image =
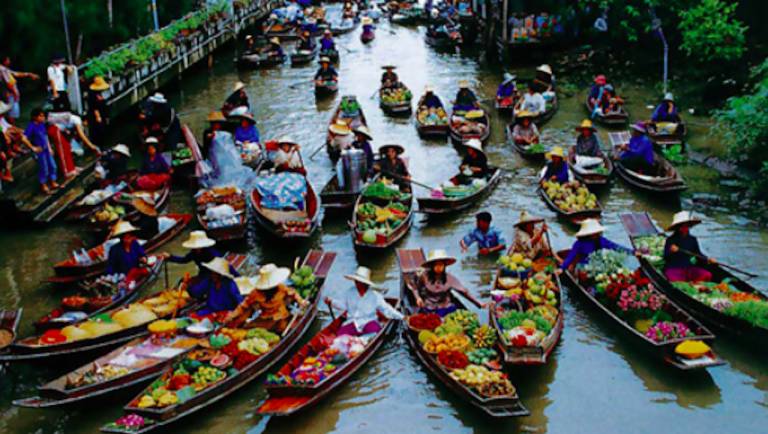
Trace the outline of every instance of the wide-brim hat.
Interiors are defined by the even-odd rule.
[[[668,93],[665,93],[662,99],[662,101],[667,101],[674,102],[674,95],[670,92],[666,92]]]
[[[369,129],[365,125],[361,125],[356,128],[352,129],[355,134],[359,134],[365,136],[365,137],[370,140],[374,140],[371,134]]]
[[[131,154],[130,150],[127,145],[123,144],[118,144],[112,148],[113,151],[124,155],[130,158]]]
[[[287,144],[293,147],[298,145],[294,139],[292,137],[285,135],[286,136],[282,136],[277,140],[278,146],[280,146],[286,144]]]
[[[546,153],[546,157],[547,159],[551,159],[554,157],[564,158],[565,156],[563,148],[560,146],[555,146],[555,147],[550,150],[550,151]]]
[[[155,137],[151,136],[147,138],[146,137],[145,144],[150,144],[155,145],[159,144],[159,140]]]
[[[470,84],[468,80],[463,79],[461,80],[460,80],[458,84],[460,89],[468,89],[470,86]]]
[[[347,123],[341,120],[337,120],[337,121],[329,126],[329,130],[332,134],[343,136],[351,134],[352,130]]]
[[[524,119],[531,119],[534,117],[534,113],[531,112],[527,110],[521,110],[515,114],[515,119],[519,121],[523,120]]]
[[[525,224],[532,223],[539,223],[544,221],[544,218],[536,216],[530,214],[526,211],[522,211],[519,218],[518,222],[514,224],[515,228]]]
[[[596,130],[591,120],[587,119],[584,119],[579,126],[575,128],[578,131],[585,130],[583,129],[588,129],[593,131],[597,131]]]
[[[429,252],[427,258],[421,265],[422,268],[429,268],[433,264],[437,262],[445,262],[447,266],[453,264],[457,261],[455,258],[447,254],[447,252],[443,249],[436,249]]]
[[[605,232],[605,226],[601,225],[599,221],[595,219],[587,219],[582,222],[579,231],[574,235],[578,238],[597,234]]]
[[[262,291],[269,290],[286,281],[291,273],[289,269],[284,267],[277,267],[273,262],[262,266],[259,270],[259,274],[253,283],[254,289]]]
[[[93,81],[89,87],[90,90],[97,91],[102,91],[106,90],[110,88],[110,86],[102,76],[96,76]]]
[[[134,198],[131,202],[131,204],[136,210],[142,214],[152,217],[156,217],[158,214],[157,209],[151,204],[143,199],[139,198]]]
[[[424,92],[427,93],[432,93],[434,92],[434,88],[432,86],[428,85],[426,87],[425,85]]]
[[[3,101],[0,101],[0,116],[4,115],[5,114],[10,111],[12,107],[8,104]]]
[[[249,34],[245,36],[245,40],[248,40],[253,39],[253,36]]]
[[[182,247],[189,249],[196,249],[212,247],[216,244],[216,241],[208,237],[206,232],[201,230],[196,230],[191,232],[188,239],[182,243]]]
[[[603,85],[607,83],[607,79],[605,75],[597,75],[594,80],[595,83],[601,85]]]
[[[130,222],[126,221],[120,220],[114,226],[111,232],[111,237],[117,237],[123,235],[127,233],[134,232],[138,230],[138,228],[132,225]]]
[[[365,25],[368,24],[372,24],[373,22],[373,20],[367,16],[362,18],[361,23]]]
[[[235,279],[230,272],[230,264],[225,258],[217,257],[209,262],[203,263],[202,266],[211,271],[222,276],[232,279]]]
[[[640,122],[638,122],[630,126],[631,130],[637,131],[642,133],[646,133],[647,131],[647,129],[644,123]]]
[[[671,224],[667,228],[668,231],[672,231],[676,229],[680,226],[686,224],[692,226],[702,223],[700,219],[693,217],[692,213],[688,211],[680,211],[673,216],[673,220]]]
[[[242,81],[238,81],[234,84],[232,92],[237,92],[246,87],[245,83],[242,82]]]
[[[384,154],[390,149],[395,149],[396,153],[399,155],[405,152],[405,150],[401,145],[395,144],[388,144],[381,146],[378,150],[380,154]]]
[[[227,120],[223,113],[220,111],[214,111],[208,114],[207,121],[210,122],[224,122]]]
[[[253,116],[250,112],[245,112],[237,115],[235,116],[238,117],[238,118],[247,120],[252,123],[254,123],[256,122]]]
[[[251,293],[255,289],[254,282],[254,278],[247,276],[241,276],[233,279],[241,295],[247,295]]]
[[[273,37],[268,41],[271,43],[280,44],[280,39],[277,37]]]
[[[158,92],[153,95],[149,97],[149,101],[153,103],[162,104],[168,103],[167,102],[167,100],[163,94]]]
[[[479,139],[473,138],[467,140],[463,142],[463,145],[468,148],[474,149],[480,152],[484,152],[483,150],[482,143]]]
[[[510,73],[506,73],[503,75],[503,79],[502,84],[505,84],[513,81],[516,79],[516,75]]]
[[[330,58],[326,56],[324,56],[319,59],[318,63],[322,64],[323,63],[329,63],[330,65],[331,61]]]
[[[350,274],[344,275],[345,278],[353,281],[362,283],[370,287],[376,286],[375,284],[371,279],[371,271],[369,268],[362,266],[356,268],[355,274]]]
[[[325,34],[323,35],[332,35],[332,31],[329,29],[325,29],[323,33]]]
[[[381,69],[388,70],[392,69],[396,69],[397,67],[393,65],[385,65],[381,66]]]
[[[552,70],[549,64],[543,64],[538,67],[537,66],[537,71],[545,72],[546,73],[550,75],[552,75]]]

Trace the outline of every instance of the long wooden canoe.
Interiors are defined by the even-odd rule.
[[[352,129],[358,128],[360,126],[367,126],[367,122],[361,105],[357,101],[357,97],[353,95],[344,95],[335,110],[333,115],[330,120],[329,125],[333,125],[340,120],[344,122]],[[332,136],[329,130],[326,137],[326,150],[330,158],[334,162],[336,162],[340,156],[341,150],[332,146]],[[359,107],[358,111],[352,116],[345,115],[342,110],[342,105],[351,103],[353,102],[357,103]]]
[[[695,316],[709,325],[728,332],[749,341],[752,345],[758,342],[768,342],[768,329],[754,325],[740,318],[726,314],[700,301],[677,288],[667,279],[662,270],[653,265],[645,256],[639,258],[640,263],[646,274],[656,286],[670,298],[681,305]],[[645,236],[665,236],[654,224],[647,213],[630,213],[619,216],[634,246],[637,238]],[[713,274],[712,282],[721,282],[727,278],[729,285],[744,293],[754,295],[764,302],[768,302],[768,296],[747,282],[717,264],[699,264],[699,266],[704,267]]]
[[[261,204],[261,195],[257,189],[253,189],[250,196],[256,222],[268,233],[282,239],[306,239],[312,236],[320,226],[321,209],[319,198],[310,181],[305,176],[307,189],[304,210],[276,210],[264,208]]]
[[[484,143],[487,141],[490,135],[491,129],[489,117],[486,110],[483,109],[483,116],[477,120],[473,120],[473,122],[486,126],[481,133],[461,133],[455,126],[453,119],[454,114],[451,114],[449,120],[450,130],[450,136],[455,144],[460,144],[470,139],[477,139]]]
[[[675,321],[684,322],[695,335],[690,338],[684,338],[672,339],[661,343],[652,340],[617,315],[601,302],[585,287],[580,283],[575,275],[569,270],[565,270],[563,274],[566,284],[584,297],[592,307],[613,323],[635,342],[638,343],[638,347],[663,360],[666,364],[682,370],[704,369],[726,363],[713,352],[694,360],[687,360],[675,354],[675,347],[682,342],[688,340],[698,340],[711,343],[716,338],[709,330],[672,301],[665,298],[665,311],[673,317]],[[557,253],[559,262],[568,255],[569,250],[563,250]],[[661,294],[658,289],[648,286],[655,292]]]
[[[603,167],[605,167],[605,171],[601,172],[585,169],[575,164],[575,154],[569,154],[568,159],[568,164],[573,173],[576,178],[589,187],[597,188],[605,186],[610,182],[610,179],[614,171],[614,165],[612,159],[604,154],[603,159]]]
[[[398,102],[388,102],[384,101],[383,96],[390,88],[381,87],[379,90],[379,104],[384,113],[390,116],[397,117],[405,117],[410,115],[412,111],[411,102],[411,98]],[[404,91],[408,91],[408,89],[402,82],[400,85]]]
[[[338,92],[338,81],[326,81],[321,83],[315,83],[315,93],[316,97],[323,97],[332,95]]]
[[[598,201],[596,204],[596,208],[576,211],[569,211],[559,207],[540,185],[537,190],[539,194],[547,206],[557,214],[559,218],[565,219],[567,221],[574,224],[579,224],[583,221],[590,218],[599,218],[602,212],[602,207]]]
[[[268,395],[267,399],[256,411],[261,414],[277,416],[289,416],[314,405],[347,382],[350,378],[372,358],[395,328],[395,321],[387,319],[381,330],[369,341],[364,350],[339,369],[316,384],[306,385],[284,384],[265,384]],[[333,321],[316,335],[312,340],[299,350],[283,367],[279,369],[277,375],[290,376],[294,369],[301,365],[307,356],[317,354],[317,348],[322,348],[321,341],[334,337],[346,318],[342,316]],[[399,308],[399,302],[396,298],[386,300],[395,308]]]
[[[206,232],[208,236],[217,241],[233,241],[242,240],[246,238],[249,219],[249,210],[245,193],[238,188],[234,196],[238,198],[234,208],[236,214],[234,219],[231,224],[224,226],[212,227],[211,223],[206,216],[206,206],[198,205],[196,214],[199,224]]]
[[[320,193],[320,199],[323,207],[327,210],[332,210],[342,212],[351,211],[354,207],[360,192],[353,192],[346,190],[339,190],[338,179],[337,175],[333,175]]]
[[[107,195],[103,196],[98,200],[88,203],[84,202],[88,195],[83,196],[80,200],[71,204],[67,210],[64,217],[65,221],[79,221],[87,218],[91,216],[103,206],[104,204],[108,202],[116,195],[120,192],[116,192],[111,195]],[[138,177],[138,172],[134,171],[128,173],[124,180],[125,186],[124,190],[131,188],[134,182]],[[94,185],[94,191],[100,189],[98,185]]]
[[[258,53],[242,54],[237,61],[237,66],[241,68],[253,68],[251,69],[269,68],[283,64],[286,61],[287,55],[275,55]]]
[[[667,160],[661,154],[654,152],[654,169],[655,173],[651,175],[642,174],[634,171],[623,165],[617,154],[614,154],[617,172],[620,177],[631,186],[648,192],[655,193],[675,194],[687,190],[687,185],[679,171]],[[613,146],[629,142],[629,132],[619,132],[617,133],[610,133],[609,137]]]
[[[154,407],[144,408],[137,407],[138,401],[146,392],[140,393],[123,408],[126,413],[134,413],[149,419],[153,422],[137,430],[131,430],[110,426],[101,427],[102,432],[131,433],[143,433],[167,427],[177,421],[210,406],[235,392],[272,368],[272,366],[289,353],[309,329],[317,314],[317,307],[328,272],[335,258],[335,253],[312,250],[307,255],[302,264],[313,268],[318,288],[308,306],[300,311],[282,334],[280,341],[259,357],[232,374],[197,393],[189,400],[161,408]],[[170,376],[174,368],[170,367],[163,375]]]
[[[355,248],[360,249],[365,249],[377,251],[382,251],[387,249],[395,244],[403,238],[409,231],[413,222],[414,206],[413,195],[409,193],[409,198],[405,201],[400,202],[408,207],[407,215],[395,229],[387,235],[378,235],[375,243],[368,243],[362,240],[364,231],[358,230],[358,215],[357,211],[361,204],[376,201],[365,197],[360,193],[355,204],[352,220],[349,224],[352,231],[352,237]],[[378,176],[371,181],[376,182]]]
[[[489,167],[489,174],[486,178],[486,185],[472,193],[465,196],[457,197],[421,197],[417,199],[419,207],[419,211],[431,215],[439,215],[457,212],[468,208],[492,192],[501,180],[502,170],[496,167]]]
[[[505,129],[505,135],[507,144],[514,148],[523,158],[533,162],[542,162],[545,160],[547,151],[546,147],[542,146],[535,150],[530,148],[534,145],[526,146],[520,144],[515,141],[513,131],[515,123],[509,123]]]
[[[594,106],[589,100],[589,95],[587,94],[585,101],[585,109],[592,119],[599,123],[609,127],[616,127],[625,126],[629,121],[629,113],[623,105],[618,113],[613,113],[608,115],[596,114],[592,117]]]
[[[424,104],[424,96],[422,96],[417,104],[416,114],[414,120],[419,136],[423,138],[429,138],[434,137],[439,138],[448,137],[450,127],[449,124],[449,118],[441,100],[440,103],[440,108],[444,113],[445,124],[426,124],[420,119],[420,115],[424,110],[428,110]]]
[[[418,332],[409,328],[404,332],[407,342],[426,371],[464,401],[493,417],[515,417],[526,416],[530,414],[521,402],[517,394],[499,397],[483,397],[471,389],[450,376],[450,372],[438,362],[436,356],[427,352],[422,346],[418,339]],[[399,249],[397,253],[401,276],[401,298],[404,312],[408,315],[419,312],[413,299],[411,288],[422,263],[425,259],[423,251],[419,249]],[[454,297],[452,301],[461,309],[465,307],[460,299]]]

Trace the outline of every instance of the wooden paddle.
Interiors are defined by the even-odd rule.
[[[430,190],[437,190],[437,189],[429,185],[410,179],[410,180],[403,177],[399,175],[397,175],[387,171],[382,171],[383,174],[402,180]]]
[[[736,267],[721,263],[717,262],[717,265],[721,267],[729,269],[733,271],[741,273],[750,278],[755,278],[760,276],[740,269]],[[706,256],[701,255],[685,249],[679,248],[679,251],[702,260],[709,260]]]
[[[281,337],[284,337],[292,327],[293,324],[298,316],[296,313],[293,313],[291,319],[281,334]],[[300,258],[296,257],[294,261],[294,272],[298,270]]]
[[[314,158],[318,153],[321,150],[325,147],[325,143],[323,143],[315,149],[312,153],[309,158],[310,161],[314,161]]]

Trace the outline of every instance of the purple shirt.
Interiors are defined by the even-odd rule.
[[[47,129],[45,123],[41,123],[31,122],[24,131],[24,135],[29,139],[31,143],[37,147],[43,148],[42,149],[41,153],[46,153],[49,151]]]
[[[335,50],[335,43],[333,39],[324,37],[320,39],[320,43],[321,49],[322,51],[326,51]]]
[[[146,254],[143,248],[138,242],[134,240],[128,252],[126,252],[121,241],[111,247],[108,256],[106,275],[117,274],[122,274],[127,275],[129,271],[139,266],[142,258],[146,257]]]
[[[245,128],[238,126],[235,131],[235,140],[241,142],[259,143],[260,139],[258,129],[253,125],[248,126],[250,127]]]
[[[140,170],[141,174],[161,174],[170,172],[170,168],[167,163],[164,157],[160,154],[156,153],[153,159],[146,157],[144,161]]]
[[[225,311],[232,311],[242,302],[243,298],[234,280],[221,276],[221,286],[217,287],[215,286],[213,278],[209,277],[204,280],[203,284],[194,286],[189,288],[192,296],[199,299],[207,296],[205,308],[198,312],[198,314],[207,314]]]
[[[543,178],[545,180],[549,180],[554,176],[557,182],[562,184],[569,182],[569,175],[567,162],[563,161],[560,165],[556,167],[552,162],[548,163]]]
[[[649,138],[645,135],[633,136],[630,140],[628,146],[628,150],[623,152],[620,157],[623,160],[641,157],[650,165],[653,165],[654,161],[654,154],[653,145]]]
[[[595,251],[605,249],[624,251],[631,254],[631,250],[613,242],[601,236],[598,240],[586,239],[577,239],[574,243],[568,255],[562,264],[560,269],[566,269],[573,263],[578,260],[577,264],[583,264],[587,262],[590,255]]]

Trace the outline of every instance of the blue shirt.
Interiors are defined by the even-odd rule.
[[[516,90],[515,83],[512,81],[500,84],[497,91],[497,96],[503,98],[510,97],[514,94]]]
[[[47,153],[49,149],[48,143],[48,139],[47,130],[45,123],[39,123],[31,122],[27,127],[24,132],[24,134],[30,141],[34,146],[42,148],[41,153]]]
[[[424,96],[424,99],[423,104],[428,108],[438,108],[442,107],[442,104],[439,98],[435,94],[431,93],[429,94]]]
[[[142,174],[161,174],[170,172],[170,168],[167,163],[164,157],[160,154],[156,153],[153,159],[146,157],[143,162],[140,172]]]
[[[657,106],[652,115],[652,121],[657,122],[679,122],[680,119],[677,111],[677,107],[673,105],[672,111],[670,113],[668,110],[668,102],[663,102]]]
[[[201,285],[191,286],[189,288],[191,296],[199,299],[207,296],[206,303],[206,307],[198,313],[206,314],[224,311],[229,311],[233,310],[242,302],[243,298],[234,280],[221,276],[221,286],[217,288],[212,277],[207,277]]]
[[[566,269],[575,262],[578,264],[582,264],[587,263],[590,255],[594,252],[603,249],[622,251],[629,253],[633,252],[631,250],[613,242],[602,236],[597,240],[587,239],[577,239],[574,243],[568,255],[562,264],[560,269]]]
[[[251,125],[243,129],[243,126],[238,126],[235,131],[235,140],[241,142],[261,143],[260,142],[259,132],[255,125]]]
[[[144,249],[135,239],[130,247],[129,251],[126,252],[121,241],[111,247],[108,254],[107,267],[106,275],[119,274],[127,275],[132,269],[137,268],[140,264],[140,260],[146,256]]]
[[[654,154],[653,145],[649,138],[645,135],[633,136],[630,140],[628,146],[628,150],[623,152],[620,157],[623,160],[635,158],[642,158],[651,166],[654,162]]]
[[[602,90],[603,86],[601,85],[593,84],[589,92],[589,98],[592,99],[600,99],[602,95]]]
[[[493,248],[501,245],[505,245],[505,241],[499,231],[495,227],[490,227],[487,232],[483,233],[478,227],[469,232],[463,239],[465,245],[469,246],[477,242],[480,249],[485,248]]]
[[[333,39],[324,37],[320,39],[321,51],[326,51],[335,50],[335,43]]]
[[[563,161],[560,165],[556,167],[552,162],[547,163],[546,170],[543,176],[543,180],[550,180],[553,176],[556,178],[556,182],[563,184],[569,182],[569,175],[567,162]]]

